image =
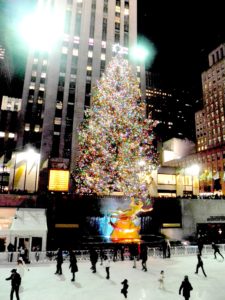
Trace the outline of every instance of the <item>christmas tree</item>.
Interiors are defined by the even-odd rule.
[[[122,55],[117,53],[108,66],[105,73],[92,91],[92,100],[91,107],[85,111],[85,117],[79,129],[79,156],[74,174],[76,185],[76,192],[81,193],[95,193],[103,195],[115,192],[120,192],[125,196],[132,197],[137,201],[141,201],[147,205],[150,197],[149,192],[149,186],[151,183],[151,170],[157,165],[157,155],[153,142],[154,140],[153,129],[156,124],[150,118],[146,118],[146,104],[141,100],[141,96],[138,79],[133,75],[132,69],[127,60],[123,59]]]

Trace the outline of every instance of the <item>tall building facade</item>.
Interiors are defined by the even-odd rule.
[[[197,112],[195,117],[196,125],[197,151],[200,151],[217,147],[223,145],[225,142],[225,101],[225,44],[222,44],[211,52],[208,56],[209,66],[207,70],[202,73],[203,106],[203,110]]]
[[[225,44],[221,44],[208,55],[209,68],[202,73],[203,108],[195,113],[196,147],[196,153],[184,157],[176,160],[170,161],[167,165],[172,166],[184,172],[184,177],[188,178],[187,173],[191,172],[187,170],[192,166],[198,166],[199,172],[197,176],[198,182],[193,182],[194,175],[192,174],[192,182],[191,187],[192,191],[199,191],[195,194],[206,194],[225,195],[225,121],[224,123],[225,114]]]
[[[38,0],[39,10],[44,10],[47,6],[51,6],[51,11],[59,11],[64,14],[63,31],[62,37],[51,52],[44,52],[34,48],[30,53],[27,64],[22,99],[22,107],[20,115],[20,126],[19,130],[17,148],[21,148],[28,144],[33,145],[36,149],[40,149],[41,157],[41,166],[47,159],[58,158],[70,160],[70,169],[72,169],[76,158],[77,150],[77,129],[83,118],[85,108],[91,105],[91,89],[104,71],[106,66],[113,56],[113,45],[119,43],[128,58],[129,47],[135,46],[137,38],[137,0]],[[140,82],[144,77],[139,68]]]

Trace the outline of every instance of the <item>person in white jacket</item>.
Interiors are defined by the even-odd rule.
[[[17,262],[18,270],[17,268],[19,275],[20,273],[21,279],[25,276],[24,275],[25,271],[29,271],[29,270],[26,265],[22,257],[19,257],[18,261]]]

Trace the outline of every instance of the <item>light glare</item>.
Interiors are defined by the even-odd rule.
[[[55,11],[51,11],[48,7],[43,10],[38,10],[34,13],[26,16],[21,23],[20,27],[20,31],[22,36],[25,41],[31,48],[36,49],[42,51],[50,51],[55,45],[58,39],[62,36],[64,19],[62,13]]]

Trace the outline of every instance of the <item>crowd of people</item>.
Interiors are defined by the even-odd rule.
[[[91,247],[89,250],[89,257],[91,266],[90,268],[93,274],[97,272],[97,262],[100,261],[100,263],[105,269],[106,275],[106,279],[110,279],[110,269],[112,262],[116,262],[118,260],[124,261],[124,246],[120,247],[120,254],[118,257],[118,248],[116,245],[113,252],[103,248]],[[17,268],[12,268],[10,276],[5,279],[7,280],[11,280],[11,285],[10,300],[13,300],[13,295],[15,294],[17,300],[19,300],[19,292],[22,288],[23,279],[25,272],[29,271],[28,264],[30,263],[25,250],[20,247],[19,256],[17,262]],[[144,244],[136,244],[134,243],[129,245],[130,260],[134,260],[133,268],[137,267],[137,261],[141,261],[142,270],[147,273],[148,247]],[[56,252],[52,255],[54,260],[56,261],[56,268],[55,275],[62,275],[63,271],[62,267],[65,257],[61,248],[58,248]],[[185,275],[178,292],[183,295],[184,299],[186,300],[190,299],[191,292],[193,288],[189,280],[187,275]],[[75,275],[78,271],[78,266],[75,251],[71,250],[68,253],[69,266],[72,276],[71,281],[75,282]],[[200,268],[205,277],[207,277],[204,267],[202,256],[203,243],[199,240],[198,246],[197,261],[195,272],[195,274],[198,274]],[[164,240],[162,244],[162,257],[163,259],[171,257],[171,248],[169,240]],[[161,269],[159,276],[159,289],[166,290],[165,285],[165,271]],[[121,282],[122,286],[121,292],[127,299],[129,283],[128,285],[128,279],[125,279]],[[224,258],[218,246],[213,241],[212,248],[214,252],[214,258],[217,259],[217,254]],[[9,244],[8,248],[9,256],[9,262],[12,262],[11,251],[13,254],[13,250]]]

